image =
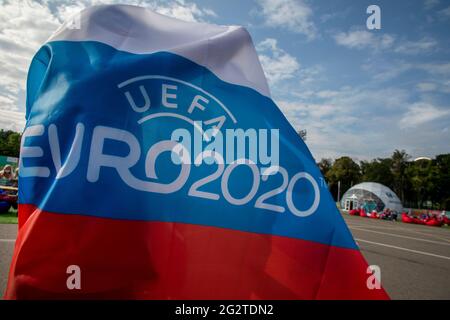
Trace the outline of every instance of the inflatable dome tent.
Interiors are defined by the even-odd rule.
[[[399,213],[403,211],[403,207],[401,201],[395,193],[391,189],[384,185],[372,182],[365,182],[356,185],[346,191],[341,200],[341,208],[348,211],[362,207],[368,212],[375,210],[378,212],[382,211],[387,208],[388,208]]]

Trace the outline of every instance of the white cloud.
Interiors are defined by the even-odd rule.
[[[426,82],[421,82],[416,85],[417,89],[421,92],[427,92],[425,93],[434,92],[448,94],[450,93],[450,80],[436,81],[432,82],[431,80]]]
[[[408,63],[402,62],[392,64],[387,65],[389,66],[381,67],[376,65],[372,65],[368,66],[367,65],[363,66],[363,69],[372,73],[372,78],[377,81],[386,81],[395,78],[401,74],[408,71],[412,69],[412,65]]]
[[[213,10],[209,9],[203,9],[199,7],[194,3],[189,3],[185,1],[181,0],[176,1],[168,4],[156,3],[151,6],[156,12],[172,17],[182,20],[192,22],[199,21],[203,21],[207,17],[216,17],[217,15]]]
[[[337,44],[350,48],[362,49],[366,48],[379,49],[386,49],[392,46],[395,40],[394,36],[387,34],[379,34],[371,32],[364,30],[353,30],[353,31],[337,33],[334,38]]]
[[[405,103],[409,97],[409,93],[407,90],[395,88],[376,88],[354,87],[344,87],[328,96],[321,95],[321,90],[316,95],[320,98],[322,98],[324,102],[334,105],[343,113],[350,115],[364,113],[368,115],[384,115],[383,113],[388,111],[392,113],[404,107]]]
[[[25,113],[21,112],[12,111],[6,110],[2,110],[0,107],[0,128],[6,130],[10,130],[18,132],[22,131],[25,125]]]
[[[417,64],[415,67],[433,75],[437,75],[450,76],[450,63],[423,63],[421,64]]]
[[[0,127],[20,131],[23,129],[24,122],[22,112],[19,117],[17,113],[24,110],[25,96],[25,85],[28,66],[34,53],[37,51],[40,46],[59,25],[57,18],[53,16],[48,8],[38,3],[26,1],[19,1],[15,2],[2,3],[0,7],[0,100],[0,112],[2,115],[2,121],[0,121]]]
[[[265,24],[269,26],[281,28],[297,33],[306,35],[308,39],[314,39],[317,35],[317,30],[312,20],[312,10],[304,0],[256,0],[260,6],[262,11],[261,13],[265,19]]]
[[[63,1],[47,0],[40,2],[34,2],[23,0],[0,2],[0,112],[10,120],[0,121],[0,128],[16,128],[20,132],[24,123],[20,117],[4,112],[20,112],[24,110],[26,77],[29,65],[33,56],[39,48],[59,26],[63,21],[88,6],[103,3],[116,3],[120,1],[109,0],[105,1],[95,0]],[[197,21],[216,16],[215,12],[209,9],[203,9],[193,3],[182,0],[176,0],[171,2],[134,0],[127,3],[144,6],[154,11],[187,21]]]
[[[438,46],[438,42],[434,39],[429,37],[425,37],[416,41],[405,41],[400,43],[394,50],[394,51],[398,53],[409,54],[415,54],[428,52],[434,49]]]
[[[437,89],[437,85],[435,83],[425,82],[421,82],[417,84],[417,86],[418,90],[424,92],[435,91]]]
[[[413,128],[424,123],[437,119],[441,117],[449,115],[450,110],[442,110],[438,108],[431,104],[424,102],[418,102],[411,105],[400,121],[400,125],[402,129],[409,128]]]
[[[346,7],[346,8],[339,11],[334,11],[326,13],[321,15],[320,18],[321,23],[326,23],[333,20],[342,20],[346,18],[351,12],[351,7]]]
[[[295,57],[289,54],[280,48],[278,47],[277,40],[272,38],[268,38],[258,44],[256,48],[259,53],[259,58],[266,76],[270,83],[273,84],[283,80],[293,78],[295,74],[300,67],[300,65]]]
[[[396,40],[396,36],[389,34],[381,34],[371,31],[360,29],[354,29],[347,32],[340,32],[334,35],[334,38],[337,44],[350,48],[359,49],[371,48],[372,49],[379,50],[392,49],[394,52],[404,54],[416,54],[430,52],[438,47],[438,42],[434,39],[430,37],[424,37],[420,39],[412,41],[408,40]]]
[[[279,105],[282,111],[288,114],[298,113],[303,116],[307,116],[311,117],[315,119],[322,119],[327,116],[333,115],[336,111],[336,107],[328,104],[310,103],[297,102],[289,101],[279,101]]]
[[[404,149],[414,155],[433,155],[444,152],[448,147],[441,133],[443,123],[439,120],[444,116],[450,116],[450,111],[445,111],[428,102],[419,101],[411,106],[412,95],[411,91],[406,89],[390,88],[377,89],[364,86],[354,87],[346,86],[336,90],[318,90],[302,98],[277,101],[278,105],[295,129],[306,129],[308,133],[306,142],[316,160],[325,157],[335,157],[347,155],[361,160],[387,156],[395,149]]]
[[[446,19],[450,18],[450,6],[446,8],[439,11],[439,15],[443,18]]]
[[[332,98],[338,96],[340,92],[335,90],[321,90],[316,93],[316,96],[320,98]]]
[[[442,92],[449,92],[450,88],[445,89],[446,84],[450,83],[450,63],[444,62],[413,63],[409,63],[403,60],[393,61],[389,63],[378,63],[379,61],[365,63],[361,68],[369,73],[370,73],[371,78],[378,81],[384,81],[391,80],[407,72],[417,71],[421,71],[425,73],[425,75],[420,75],[419,82],[431,82],[435,83],[438,82]]]
[[[426,10],[432,9],[434,7],[439,4],[440,1],[438,0],[425,0],[424,2],[424,6]]]
[[[299,75],[300,83],[301,85],[306,86],[320,82],[326,79],[326,73],[325,68],[321,65],[315,65],[303,68],[299,71]]]
[[[339,106],[328,102],[318,103],[306,103],[298,101],[279,101],[277,104],[290,122],[296,130],[307,129],[307,138],[306,142],[310,150],[317,161],[324,157],[329,158],[329,157],[336,158],[345,154],[360,158],[367,158],[365,145],[367,142],[364,135],[355,135],[347,129],[357,125],[361,120],[347,112]]]
[[[52,12],[53,16],[61,23],[67,20],[72,17],[79,12],[84,9],[91,4],[90,0],[89,2],[75,1],[73,1],[69,3],[64,5],[60,5],[55,8],[54,12]],[[54,1],[48,1],[48,3],[54,3]],[[92,3],[93,4],[99,4],[97,3]]]
[[[216,17],[217,15],[213,10],[206,8],[201,8],[195,3],[183,0],[174,0],[170,1],[158,0],[130,0],[126,1],[114,0],[75,0],[77,1],[62,0],[58,1],[54,0],[44,0],[47,6],[55,7],[53,14],[62,22],[76,13],[85,8],[93,5],[106,4],[125,4],[141,6],[162,14],[182,20],[191,22],[198,21],[203,21],[209,17]]]

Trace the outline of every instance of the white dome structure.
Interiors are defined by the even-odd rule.
[[[379,183],[371,182],[364,182],[354,186],[345,192],[340,202],[342,208],[347,211],[363,207],[368,212],[375,210],[378,212],[382,211],[387,208],[399,213],[403,211],[403,207],[401,201],[395,193],[388,187]]]

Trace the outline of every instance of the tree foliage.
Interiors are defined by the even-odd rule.
[[[444,154],[436,156],[436,159],[411,161],[411,157],[403,150],[395,150],[391,157],[374,159],[370,161],[362,161],[358,164],[349,157],[341,157],[333,162],[329,159],[323,159],[318,163],[323,175],[327,181],[331,192],[337,202],[338,184],[340,180],[341,188],[340,196],[353,185],[360,182],[377,182],[387,186],[393,190],[400,198],[405,207],[409,207],[441,209],[450,210],[450,154]]]
[[[9,131],[0,130],[0,155],[4,156],[19,157],[20,145],[21,136],[19,133],[8,130]]]
[[[336,200],[338,196],[338,185],[340,181],[341,196],[343,191],[347,190],[353,185],[359,183],[361,179],[361,173],[360,166],[349,157],[345,156],[335,160],[333,164],[326,174],[325,177],[328,183],[330,190]]]
[[[394,185],[394,181],[395,179],[391,169],[393,161],[389,158],[384,159],[378,158],[380,159],[375,159],[371,161],[361,161],[360,164],[362,177],[362,181],[366,181],[377,182],[388,186],[390,185]]]

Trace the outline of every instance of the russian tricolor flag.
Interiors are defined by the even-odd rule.
[[[112,5],[92,7],[81,12],[76,21],[63,25],[35,55],[28,74],[26,124],[22,140],[19,188],[19,229],[5,297],[9,299],[87,299],[94,298],[145,299],[387,299],[386,291],[368,286],[367,264],[354,241],[333,200],[309,150],[271,99],[266,81],[249,34],[241,27],[182,22],[135,6]],[[267,164],[259,158],[227,161],[233,149],[201,151],[194,156],[185,136],[174,142],[173,135],[179,128],[202,137],[210,128],[215,132],[244,132],[244,139],[251,140],[253,131],[270,141],[270,147],[278,146],[279,156],[275,164]],[[79,272],[79,285],[74,288],[67,284],[74,266]],[[176,147],[182,159],[192,159],[192,163],[172,161]],[[197,163],[196,158],[200,153],[213,161]],[[274,141],[262,132],[276,132]],[[250,143],[248,150],[262,146]]]

